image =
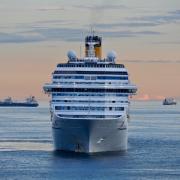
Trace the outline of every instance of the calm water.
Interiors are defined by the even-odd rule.
[[[0,108],[0,180],[9,179],[25,180],[32,179],[71,179],[75,180],[84,179],[112,180],[121,179],[139,180],[144,179],[160,179],[167,180],[180,179],[180,103],[176,106],[162,106],[160,101],[151,101],[149,102],[133,102],[131,105],[131,120],[129,124],[129,148],[127,152],[96,155],[92,156],[84,155],[78,155],[66,153],[55,153],[53,150],[51,134],[51,126],[48,105],[43,104],[40,108]]]

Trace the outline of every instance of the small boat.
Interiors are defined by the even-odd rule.
[[[165,98],[163,101],[163,105],[176,105],[177,103],[175,99],[173,98]]]
[[[0,101],[0,107],[36,107],[40,105],[38,103],[34,96],[32,96],[28,97],[24,102],[13,101],[11,97],[6,98],[4,101]]]

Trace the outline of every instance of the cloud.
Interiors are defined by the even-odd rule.
[[[145,63],[150,63],[154,64],[155,63],[166,64],[170,63],[169,64],[173,63],[171,64],[179,64],[180,62],[180,60],[124,60],[124,62],[129,63],[141,63],[141,64],[143,63],[147,64]]]
[[[47,20],[37,21],[32,24],[36,24],[41,25],[47,24],[47,25],[52,24],[56,23],[54,24],[58,23],[62,25],[68,24],[72,23],[72,22],[65,20],[67,21],[63,20],[58,20],[60,19],[56,20]]]
[[[180,16],[180,10],[174,10],[176,11],[171,11],[171,14],[174,14]]]
[[[31,42],[50,41],[82,41],[82,36],[86,31],[87,33],[86,29],[76,28],[45,28],[37,27],[39,28],[34,28],[31,30],[26,31],[22,32],[14,33],[0,33],[0,43],[27,43]],[[147,35],[157,35],[161,34],[159,32],[149,31],[103,31],[98,32],[105,37],[108,38],[128,37],[133,37]]]
[[[86,31],[82,29],[60,28],[35,28],[32,30],[22,32],[14,33],[1,33],[0,31],[0,43],[29,43],[33,42],[50,41],[82,41],[81,36],[82,33]]]
[[[146,16],[138,17],[128,18],[128,20],[133,21],[139,22],[142,23],[152,23],[154,25],[160,25],[172,23],[180,23],[180,10],[175,10],[177,11],[173,11],[169,12],[165,15],[156,15]]]
[[[94,23],[94,25],[96,28],[105,29],[113,28],[124,27],[130,28],[147,27],[153,27],[166,24],[173,23],[180,23],[180,10],[175,10],[177,11],[173,11],[169,12],[165,15],[155,15],[147,16],[137,17],[127,18],[121,21],[122,22],[114,23]]]
[[[12,33],[1,33],[0,31],[0,43],[23,43],[38,42],[46,40],[41,36],[37,35],[29,35],[25,34],[27,35]]]
[[[165,44],[170,45],[179,45],[180,43],[180,41],[163,41],[159,42],[153,42],[153,44],[154,44],[167,45]]]
[[[41,7],[43,8],[38,8],[37,11],[64,11],[66,9],[63,7]]]
[[[71,41],[81,41],[82,33],[86,31],[84,29],[72,28],[37,28],[39,29],[35,29],[29,32],[33,32],[39,34],[41,36],[45,37],[47,41],[48,40],[52,40],[57,41],[55,40]]]
[[[102,9],[105,10],[113,10],[118,9],[116,10],[123,9],[128,9],[128,7],[124,5],[120,5],[106,4],[102,4],[100,5],[76,5],[72,6],[73,8],[84,9],[93,10],[97,10],[102,11]]]
[[[25,28],[30,30],[28,31],[33,31],[34,29],[53,28],[55,29],[57,26],[57,28],[62,27],[66,27],[70,26],[77,25],[77,22],[76,21],[64,20],[43,20],[45,21],[41,20],[43,21],[37,21],[30,24],[24,24],[23,27],[27,27]]]
[[[130,22],[114,23],[105,23],[107,24],[103,23],[95,24],[93,25],[97,28],[107,29],[111,28],[126,27],[148,27],[157,26],[158,24],[154,22],[136,22],[132,21],[134,22]]]
[[[103,31],[99,33],[103,35],[103,37],[109,38],[113,38],[126,37],[136,37],[146,35],[158,35],[162,34],[160,32],[152,31],[109,31],[105,32],[107,31]]]
[[[1,29],[0,36],[0,43],[27,43],[31,42],[52,41],[82,41],[82,35],[86,33],[87,29],[82,26],[79,28],[74,28],[68,27],[77,24],[77,22],[61,20],[47,20],[45,21],[38,21],[31,24],[17,24],[13,29],[17,30],[24,29],[24,31],[22,32],[7,33]],[[177,10],[166,13],[166,15],[158,15],[146,16],[138,17],[126,18],[120,22],[114,23],[98,23],[96,22],[95,26],[99,33],[101,35],[108,38],[131,37],[152,36],[156,36],[165,34],[155,30],[148,30],[148,28],[160,25],[167,23],[180,23],[180,10]],[[121,5],[102,4],[97,6],[81,5],[74,7],[81,8],[98,8],[102,7],[106,9],[121,8],[126,8],[125,6]],[[154,42],[154,44],[179,44],[179,41],[169,42]],[[46,8],[40,8],[40,10],[61,10],[64,8],[54,7]],[[162,62],[149,61],[147,62],[141,62],[144,63],[162,63]],[[119,27],[125,27],[124,31],[123,29],[119,30]],[[143,27],[139,30],[138,27]],[[163,62],[163,63],[167,63],[167,62]],[[144,30],[141,29],[144,28]],[[175,62],[178,63],[180,62]]]
[[[93,25],[97,28],[104,29],[114,28],[123,27],[129,27],[131,28],[136,27],[134,28],[143,27],[153,27],[165,24],[174,23],[180,23],[180,10],[175,10],[177,11],[173,11],[169,12],[165,15],[155,15],[147,16],[137,17],[127,18],[122,21],[123,22],[113,23],[96,23]]]
[[[119,2],[114,1],[114,2],[107,0],[101,0],[100,3],[97,3],[93,5],[84,4],[71,6],[74,8],[78,8],[78,10],[76,11],[82,10],[80,11],[84,10],[86,12],[84,13],[89,13],[90,17],[88,21],[90,25],[92,25],[94,28],[94,24],[95,24],[99,22],[103,19],[105,18],[105,14],[111,15],[109,14],[113,13],[111,12],[116,10],[120,11],[118,10],[128,9],[128,7],[124,5],[118,4],[117,3]]]
[[[99,12],[106,10],[113,10],[118,9],[116,10],[123,9],[128,9],[128,7],[124,5],[115,4],[115,1],[113,5],[111,2],[102,2],[102,4],[96,5],[87,5],[89,4],[83,5],[84,4],[76,5],[62,5],[62,2],[61,5],[56,5],[58,6],[53,5],[38,7],[33,7],[25,6],[27,7],[21,6],[23,7],[17,7],[13,8],[8,7],[8,9],[12,10],[17,9],[15,10],[19,10],[19,11],[23,9],[30,10],[46,12],[60,11],[65,11],[67,10],[72,11],[74,9],[79,11],[80,10],[90,11],[93,10],[97,10],[99,15]],[[2,11],[6,11],[7,9],[7,8],[0,7],[1,12]],[[72,4],[71,2],[70,4]]]

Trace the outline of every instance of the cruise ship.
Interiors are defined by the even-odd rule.
[[[52,74],[52,82],[44,85],[43,88],[46,94],[51,95],[50,108],[54,146],[55,150],[69,151],[87,153],[91,153],[115,151],[122,151],[127,150],[128,136],[128,131],[129,99],[131,96],[136,94],[137,87],[130,82],[127,70],[123,64],[116,63],[116,53],[112,51],[108,53],[106,58],[102,58],[102,38],[93,34],[89,34],[85,39],[85,58],[78,58],[74,51],[69,51],[67,54],[67,63],[62,63],[58,64],[55,70]]]

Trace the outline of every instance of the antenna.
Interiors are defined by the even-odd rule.
[[[95,31],[93,27],[93,25],[91,25],[90,28],[90,33],[93,37],[95,35]]]
[[[82,46],[80,44],[80,60],[82,57]]]
[[[95,36],[95,30],[93,30],[92,35]]]
[[[93,34],[93,26],[91,24],[90,30],[90,34]]]

